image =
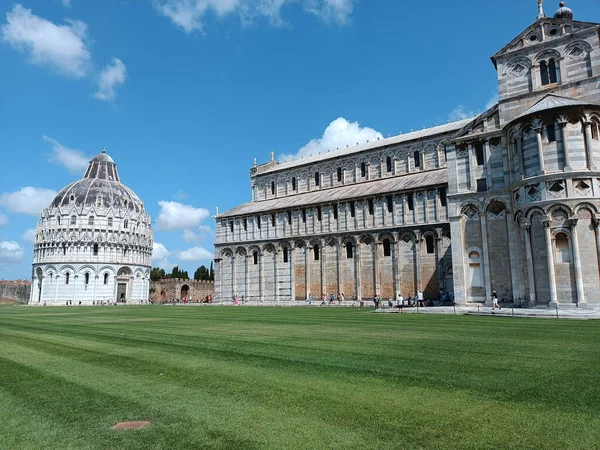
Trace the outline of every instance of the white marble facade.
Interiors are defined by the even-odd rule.
[[[491,58],[497,70],[499,102],[477,117],[287,162],[272,161],[251,168],[252,201],[217,215],[215,254],[215,297],[225,301],[236,295],[259,301],[303,300],[343,292],[346,298],[371,298],[376,294],[389,298],[423,291],[426,297],[436,298],[440,289],[451,293],[459,304],[489,301],[494,290],[501,299],[527,305],[577,304],[600,303],[600,25],[573,20],[573,12],[562,5],[552,18],[545,15],[541,4],[537,20]]]
[[[30,305],[52,305],[108,303],[118,302],[135,303],[147,302],[149,293],[149,279],[153,241],[150,216],[145,212],[143,203],[131,189],[121,183],[116,165],[111,157],[104,151],[91,160],[83,178],[62,189],[48,207],[44,209],[36,229]]]

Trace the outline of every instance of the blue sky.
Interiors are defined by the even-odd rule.
[[[105,148],[118,164],[122,180],[141,197],[153,219],[156,240],[155,263],[169,269],[176,264],[192,273],[200,264],[209,264],[213,248],[215,205],[223,211],[250,199],[249,171],[254,158],[264,163],[272,150],[280,157],[313,152],[378,135],[392,135],[481,112],[495,100],[496,76],[490,57],[536,19],[537,0],[489,1],[476,0],[412,2],[361,0],[42,0],[0,1],[0,124],[0,279],[30,278],[32,254],[31,236],[41,210],[59,189],[83,175],[87,160]],[[600,22],[600,2],[587,0],[569,0],[576,20]],[[553,15],[558,3],[545,1],[546,14]]]

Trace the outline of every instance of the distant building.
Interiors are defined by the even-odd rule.
[[[181,301],[196,302],[200,302],[210,296],[212,301],[214,294],[213,281],[198,281],[186,279],[172,278],[166,278],[157,280],[150,281],[150,299],[154,302],[168,302],[174,299]]]
[[[42,214],[37,226],[34,247],[33,277],[30,304],[71,304],[120,301],[133,302],[148,301],[149,279],[153,241],[150,216],[145,212],[143,203],[133,191],[121,183],[116,164],[104,150],[91,160],[83,178],[62,189]]]
[[[600,303],[600,49],[598,24],[574,21],[572,11],[562,4],[552,19],[545,16],[540,0],[538,19],[491,58],[498,73],[499,102],[480,116],[455,122],[287,162],[272,161],[251,168],[252,201],[217,215],[215,293],[218,300],[226,300],[237,294],[256,301],[301,300],[344,292],[346,298],[405,297],[423,290],[425,297],[436,298],[440,290],[452,293],[459,304],[489,301],[494,289],[500,298],[533,305]]]
[[[0,280],[0,303],[26,303],[30,300],[31,286],[31,281],[25,280]]]

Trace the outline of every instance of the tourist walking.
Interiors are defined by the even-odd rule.
[[[498,308],[499,311],[501,309],[498,302],[498,298],[497,294],[495,290],[493,290],[492,295],[492,310]]]

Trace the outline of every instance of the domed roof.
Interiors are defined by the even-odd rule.
[[[113,159],[103,149],[102,153],[94,157],[90,162],[83,178],[65,187],[59,192],[51,203],[50,207],[65,206],[71,204],[82,206],[115,207],[125,208],[137,212],[143,211],[143,203],[133,191],[120,182],[118,171]]]
[[[565,19],[572,20],[573,18],[573,13],[571,9],[565,6],[565,3],[561,1],[559,4],[559,8],[554,15],[554,18],[559,19]]]

